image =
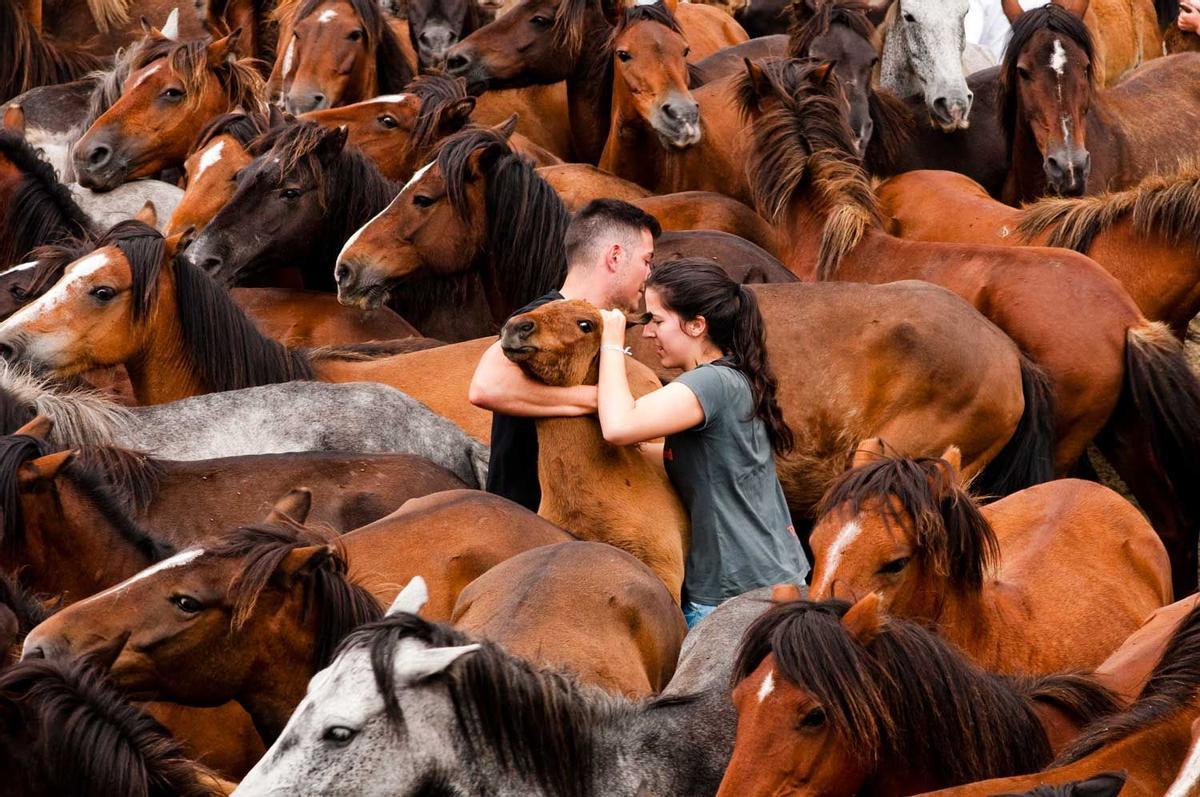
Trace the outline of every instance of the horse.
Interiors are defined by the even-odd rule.
[[[891,401],[902,402],[920,392],[895,380],[901,373],[911,379],[935,362],[954,363],[960,355],[943,346],[950,338],[937,338],[936,325],[954,318],[961,331],[974,323],[982,334],[970,344],[969,360],[977,364],[984,351],[1007,374],[994,384],[1001,391],[987,396],[1005,407],[976,405],[980,418],[1002,416],[1011,425],[1022,410],[1020,365],[1009,342],[993,327],[980,328],[970,308],[937,289],[909,283],[885,287],[783,284],[754,286],[764,318],[780,384],[779,400],[799,445],[791,456],[777,459],[777,468],[793,518],[800,530],[829,483],[845,469],[853,442],[847,442],[854,429],[890,428],[906,438],[904,450],[920,450],[938,436],[961,440],[973,435],[972,475],[996,457],[1001,463],[981,478],[993,482],[1013,464],[1009,454],[999,455],[1008,439],[1020,440],[1025,455],[1038,449],[1037,437],[1010,425],[985,433],[982,425],[935,431],[918,417],[949,418],[936,408],[867,406],[873,377],[865,369],[889,361]],[[654,522],[653,532],[630,531],[636,539],[677,547],[687,522],[669,502],[674,496],[662,472],[652,469],[635,451],[603,442],[594,418],[539,420],[539,473],[544,492],[540,513],[587,537],[586,527],[637,529]],[[553,302],[508,322],[501,340],[508,356],[533,377],[552,384],[579,384],[596,379],[600,329],[598,310],[583,302]],[[637,391],[648,392],[654,380],[631,362]],[[904,338],[926,350],[918,362],[911,348],[901,352],[893,345]],[[624,489],[612,470],[618,461],[629,473]],[[841,387],[834,391],[821,375],[837,373]],[[644,496],[655,496],[656,512],[643,512]],[[1024,409],[1035,417],[1041,410],[1032,396]],[[959,387],[960,376],[938,384]],[[604,475],[590,475],[603,461]],[[830,426],[829,418],[843,419],[840,425]],[[876,324],[886,324],[893,331],[884,333]],[[937,398],[949,402],[951,390]],[[598,446],[605,456],[591,454]]]
[[[635,556],[611,545],[581,541],[534,548],[506,560],[475,579],[459,594],[450,623],[467,634],[495,642],[507,652],[542,665],[560,668],[574,674],[582,681],[634,699],[660,693],[671,679],[687,629],[676,600],[657,575]]]
[[[254,275],[271,266],[286,266],[299,263],[306,288],[323,290],[332,288],[333,265],[338,250],[352,233],[383,209],[396,193],[397,186],[382,176],[371,162],[354,147],[347,147],[347,131],[343,128],[329,130],[311,120],[278,127],[251,146],[257,157],[242,170],[234,193],[183,253],[186,261],[230,284]],[[322,230],[314,243],[312,230]],[[337,206],[338,213],[327,212]]]
[[[1200,600],[1200,595],[1194,594],[1153,612],[1145,618],[1140,628],[1128,637],[1123,644],[1093,671],[1093,675],[1120,699],[1125,706],[1134,703],[1150,679],[1172,638]]]
[[[1087,778],[1104,771],[1123,770],[1127,778],[1121,794],[1131,797],[1149,797],[1166,794],[1187,757],[1192,743],[1192,727],[1200,709],[1200,662],[1197,644],[1200,637],[1200,607],[1194,607],[1181,622],[1136,702],[1126,710],[1093,723],[1064,750],[1050,766],[1035,774],[987,780],[937,792],[940,797],[969,797],[1018,793],[1043,785],[1059,785]]]
[[[491,20],[493,16],[482,9],[476,0],[411,0],[407,4],[407,18],[411,45],[417,54],[420,67],[424,69],[441,66],[444,62],[447,50],[458,41]]]
[[[690,539],[690,523],[685,509],[663,469],[649,462],[641,447],[616,445],[605,440],[595,415],[572,418],[537,418],[538,474],[543,493],[537,514],[585,539],[604,541],[635,556],[661,579],[676,602],[680,601],[686,554]],[[512,318],[505,324],[499,339],[504,355],[537,382],[561,387],[598,382],[600,317],[598,311],[585,301],[556,301]],[[627,363],[632,393],[638,397],[662,386],[650,370],[632,358]]]
[[[153,175],[183,163],[200,129],[213,117],[238,107],[265,113],[263,82],[249,59],[238,58],[236,51],[238,32],[209,43],[201,41],[178,42],[172,39],[150,36],[142,46],[130,52],[134,57],[124,68],[129,71],[114,102],[94,120],[74,146],[72,162],[80,184],[95,191],[108,191],[130,180]]]
[[[11,434],[40,414],[54,422],[48,440],[58,449],[87,445],[116,446],[145,452],[164,460],[190,460],[305,451],[354,451],[360,453],[404,453],[423,457],[447,469],[472,487],[485,483],[488,449],[465,434],[455,425],[398,390],[376,383],[327,384],[312,382],[290,382],[209,394],[166,404],[127,408],[86,389],[63,390],[24,371],[0,365],[0,433]],[[288,407],[288,413],[278,413],[278,407]]]
[[[554,670],[538,668],[490,643],[418,616],[420,595],[401,595],[383,621],[363,626],[347,638],[331,666],[317,675],[278,742],[238,787],[244,796],[265,795],[279,789],[303,789],[307,795],[334,795],[341,791],[405,793],[427,787],[511,795],[695,797],[714,794],[732,742],[735,719],[729,700],[728,653],[747,624],[768,605],[754,592],[725,603],[688,635],[674,680],[660,697],[636,702],[580,684]],[[320,742],[325,731],[349,745]],[[440,754],[432,757],[426,738],[436,739]],[[351,705],[352,713],[332,714],[336,707]],[[408,733],[397,734],[402,717]]]
[[[1166,325],[1146,320],[1119,282],[1092,261],[1075,252],[904,241],[884,233],[870,185],[856,157],[836,82],[828,67],[794,60],[750,65],[739,86],[742,109],[754,121],[751,162],[747,165],[759,210],[796,244],[784,263],[804,278],[885,281],[915,277],[939,283],[967,299],[1010,335],[1047,374],[1055,409],[1055,474],[1065,474],[1075,466],[1088,443],[1103,433],[1098,441],[1150,513],[1172,556],[1176,591],[1184,595],[1195,582],[1192,524],[1178,516],[1181,503],[1188,517],[1200,514],[1189,506],[1191,449],[1200,449],[1200,431],[1181,424],[1193,405],[1200,414],[1200,386]],[[1105,435],[1142,435],[1131,443],[1112,444]],[[1175,500],[1161,500],[1164,482],[1173,486]],[[1064,316],[1052,307],[1072,306],[1078,311]],[[1080,325],[1068,334],[1066,323]]]
[[[1148,176],[1132,188],[1082,198],[1046,197],[1017,210],[992,199],[982,187],[963,175],[937,171],[915,171],[887,179],[875,190],[889,233],[905,239],[1016,246],[1032,245],[1068,248],[1089,256],[1114,276],[1148,319],[1165,322],[1181,340],[1191,319],[1200,311],[1200,247],[1190,220],[1200,202],[1200,168],[1189,162],[1174,174]]]
[[[368,310],[381,306],[394,286],[404,285],[391,304],[425,333],[454,340],[493,333],[515,309],[561,284],[566,272],[565,233],[569,218],[559,197],[507,143],[505,131],[471,127],[446,139],[433,162],[419,170],[387,207],[351,236],[337,257],[335,276],[340,302]],[[461,307],[474,305],[486,308],[484,317],[465,317]]]
[[[413,71],[405,57],[399,36],[389,25],[384,13],[377,4],[366,0],[306,0],[296,6],[294,15],[282,29],[271,85],[278,88],[282,107],[294,114],[356,102],[376,96],[399,93],[413,79]]]
[[[467,125],[476,106],[477,99],[468,95],[462,80],[438,74],[424,74],[414,79],[402,94],[375,98],[359,103],[304,114],[301,118],[317,122],[330,129],[345,125],[349,133],[348,141],[370,158],[385,178],[406,183],[419,168],[427,163],[441,141]],[[538,167],[561,163],[559,158],[515,131],[509,138],[514,150],[530,158]]]
[[[950,449],[940,458],[891,457],[877,438],[859,445],[852,467],[825,495],[810,540],[815,556],[810,596],[815,600],[877,593],[887,614],[927,623],[987,671],[1017,674],[1095,668],[1140,626],[1144,617],[1171,601],[1170,562],[1152,527],[1130,503],[1102,485],[1082,480],[1057,480],[1025,489],[982,507],[962,484],[957,449]],[[1102,603],[1105,609],[1100,617],[1092,609]]]
[[[187,758],[183,748],[159,723],[125,701],[96,667],[82,662],[24,661],[0,672],[0,766],[8,775],[1,793],[37,797],[66,794],[120,794],[135,797],[213,797],[228,794],[233,785],[221,782],[210,770]]]
[[[1052,743],[1041,717],[1048,710],[1079,726],[1116,709],[1111,697],[1101,686],[1077,675],[1052,675],[1023,680],[987,673],[971,663],[954,647],[920,624],[884,615],[878,595],[870,594],[856,602],[799,600],[782,602],[758,618],[746,632],[736,656],[733,699],[738,711],[738,736],[718,796],[776,794],[800,782],[806,791],[832,796],[857,794],[863,788],[880,795],[905,795],[991,777],[1036,772],[1052,760]]]
[[[1155,59],[1109,90],[1097,88],[1092,61],[1094,54],[1093,36],[1076,13],[1055,3],[1021,14],[1014,24],[1014,35],[1005,52],[999,87],[1010,168],[1002,199],[1013,206],[1051,192],[1066,195],[1094,194],[1104,190],[1129,188],[1151,173],[1166,170],[1193,153],[1192,148],[1177,138],[1179,126],[1200,123],[1200,91],[1196,79],[1200,72],[1200,54],[1186,53]]]
[[[28,19],[19,0],[3,0],[0,4],[0,52],[7,53],[5,63],[0,66],[0,101],[5,101],[39,86],[70,82],[104,66],[104,59],[79,46],[44,38],[37,25]]]
[[[251,162],[250,143],[268,131],[268,118],[243,111],[234,111],[211,119],[198,134],[183,163],[184,176],[183,181],[184,193],[164,229],[165,234],[172,237],[189,229],[200,232],[231,197],[236,187],[235,176]]]
[[[605,48],[584,46],[585,42],[607,41],[612,29],[598,0],[526,0],[449,49],[446,62],[450,74],[466,78],[470,91],[554,83],[565,80],[574,160],[595,164],[599,160],[607,136],[611,85],[607,76],[611,66],[611,56]],[[677,8],[680,15],[705,14],[702,6],[682,4]],[[681,22],[685,31],[688,23]]]

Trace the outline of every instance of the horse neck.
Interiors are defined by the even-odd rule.
[[[1023,112],[1018,109],[1013,132],[1013,138],[1010,149],[1010,163],[1009,172],[1003,191],[1003,197],[1006,204],[1015,205],[1021,202],[1034,200],[1046,194],[1047,186],[1043,165],[1044,157],[1039,149],[1030,129],[1029,123]]]
[[[611,104],[607,135],[598,166],[605,171],[644,186],[656,186],[664,153],[653,132],[633,104],[632,96],[627,85],[614,77],[612,81]]]
[[[138,405],[161,404],[205,393],[202,381],[195,372],[185,346],[174,295],[174,280],[164,274],[159,290],[159,297],[144,323],[148,328],[143,334],[145,344],[135,357],[125,364]]]
[[[566,80],[568,113],[575,161],[597,164],[604,150],[609,128],[613,80],[612,57],[609,48],[590,46],[599,37],[607,38],[610,30],[598,12],[590,12],[580,54],[574,69]]]
[[[308,682],[315,674],[313,663],[313,651],[317,634],[315,626],[321,616],[319,612],[304,612],[299,597],[291,595],[279,615],[289,617],[306,616],[308,626],[298,623],[282,631],[272,631],[270,648],[265,646],[261,653],[262,660],[250,668],[251,677],[242,685],[235,699],[249,713],[256,730],[267,746],[271,745],[281,734],[295,708],[305,696]]]

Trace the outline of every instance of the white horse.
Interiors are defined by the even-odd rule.
[[[579,684],[560,673],[537,669],[490,643],[477,643],[449,626],[427,622],[416,615],[428,596],[419,576],[400,593],[384,620],[352,632],[330,666],[316,675],[278,740],[240,784],[234,797],[301,794],[308,795],[486,794],[498,797],[541,795],[627,797],[698,797],[715,794],[731,752],[737,718],[730,699],[731,653],[747,626],[770,605],[768,588],[724,603],[689,634],[675,679],[660,697],[639,703]]]

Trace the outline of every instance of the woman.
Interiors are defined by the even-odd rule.
[[[691,544],[685,567],[683,612],[690,628],[725,600],[758,587],[784,582],[801,583],[810,568],[792,526],[773,457],[790,452],[794,442],[776,399],[776,381],[767,359],[764,324],[754,295],[708,260],[692,259],[664,263],[651,273],[644,293],[651,320],[645,325],[644,336],[656,340],[662,366],[681,368],[685,372],[672,383],[634,401],[629,389],[623,360],[626,317],[620,310],[604,310],[597,411],[605,439],[616,444],[635,444],[666,436],[663,457],[668,475],[688,510],[692,525]]]

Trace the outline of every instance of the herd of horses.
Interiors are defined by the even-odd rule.
[[[1014,30],[1001,64],[965,41],[966,0],[765,0],[694,3],[593,0],[231,0],[0,0],[0,795],[494,795],[673,797],[985,795],[1200,796],[1200,380],[1184,343],[1200,305],[1200,165],[1187,132],[1200,124],[1200,37],[1176,30],[1174,0],[1061,0],[1036,8],[995,0]],[[776,467],[813,566],[810,584],[768,586],[728,601],[689,633],[679,608],[689,520],[664,471],[637,447],[607,444],[594,416],[538,419],[540,511],[485,492],[491,416],[467,400],[475,363],[518,309],[563,283],[570,214],[598,197],[626,200],[660,220],[655,262],[706,257],[756,292],[795,450]],[[598,307],[554,301],[527,314],[525,374],[552,386],[595,384],[602,323]],[[672,379],[632,327],[628,368],[635,396]]]

